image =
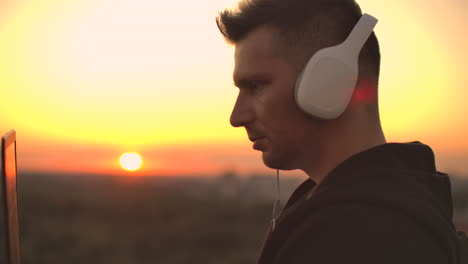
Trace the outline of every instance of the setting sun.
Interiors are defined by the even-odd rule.
[[[121,165],[123,169],[130,171],[134,171],[139,169],[141,167],[142,163],[142,159],[140,155],[136,153],[125,153],[120,156],[120,165]]]

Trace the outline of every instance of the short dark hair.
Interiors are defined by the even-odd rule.
[[[237,9],[226,9],[220,12],[216,18],[217,25],[221,33],[229,43],[235,44],[244,38],[253,30],[262,25],[270,26],[277,31],[286,44],[288,49],[296,54],[289,53],[287,57],[298,58],[297,66],[301,69],[312,55],[321,48],[336,45],[344,41],[362,15],[359,5],[353,0],[244,0],[238,4]],[[359,59],[360,65],[360,77],[371,75],[378,78],[380,67],[380,54],[378,40],[373,32],[361,51]]]

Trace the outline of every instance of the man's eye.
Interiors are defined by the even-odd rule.
[[[255,83],[250,83],[245,87],[250,90],[254,90],[258,88],[259,86],[259,84]]]
[[[251,90],[257,90],[269,84],[268,83],[267,81],[259,81],[257,82],[252,82],[248,84],[246,88],[250,89]]]

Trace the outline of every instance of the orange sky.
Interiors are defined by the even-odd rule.
[[[245,173],[270,171],[263,166],[259,152],[253,151],[243,129],[231,129],[228,120],[237,92],[232,85],[233,48],[224,43],[214,23],[215,12],[236,2],[230,0],[174,1],[83,0],[79,1],[45,0],[3,0],[0,4],[0,90],[4,99],[0,105],[0,131],[17,130],[19,166],[22,170],[113,173],[124,173],[117,164],[120,153],[134,151],[143,154],[144,166],[139,174],[214,174],[228,169]],[[466,0],[426,1],[421,0],[381,2],[364,0],[358,1],[364,11],[380,19],[375,30],[380,41],[382,57],[381,78],[379,91],[382,122],[388,141],[421,141],[433,147],[440,169],[468,175],[467,107],[464,101],[466,97],[467,70],[468,22],[466,16],[468,10]]]

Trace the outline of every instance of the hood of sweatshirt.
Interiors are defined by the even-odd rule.
[[[450,180],[447,174],[436,171],[434,154],[430,147],[417,141],[408,143],[389,143],[372,148],[356,154],[344,161],[328,174],[317,187],[312,196],[306,198],[307,194],[316,184],[309,179],[302,183],[291,196],[284,208],[277,222],[276,228],[267,235],[267,240],[272,240],[262,249],[262,255],[274,255],[281,247],[281,241],[286,241],[293,227],[300,225],[303,220],[321,208],[339,204],[356,203],[387,208],[406,215],[419,224],[439,242],[439,246],[453,258],[452,263],[457,263],[457,240],[456,231],[452,221],[453,211]]]

